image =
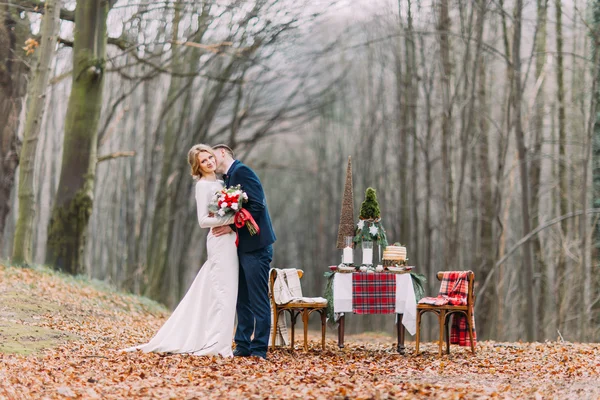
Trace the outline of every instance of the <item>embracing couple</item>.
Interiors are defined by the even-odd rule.
[[[273,231],[261,182],[253,170],[234,158],[234,152],[226,145],[209,146],[200,144],[192,147],[187,155],[192,177],[196,180],[195,189],[198,223],[203,228],[210,228],[207,238],[207,260],[200,270],[188,291],[171,316],[149,343],[126,349],[127,352],[139,349],[146,352],[190,353],[196,355],[221,355],[225,357],[238,356],[253,356],[266,359],[271,322],[270,302],[268,292],[269,269],[273,254],[272,245],[276,239]],[[244,207],[252,216],[258,225],[259,233],[252,236],[245,226],[234,231],[233,217],[220,217],[209,212],[209,205],[215,194],[225,187],[231,187],[239,185],[249,198]],[[235,336],[236,349],[232,351],[232,337],[236,312],[238,321]],[[217,174],[223,174],[223,180],[217,179]]]

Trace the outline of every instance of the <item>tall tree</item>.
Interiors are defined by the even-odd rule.
[[[587,123],[583,149],[582,162],[583,175],[581,189],[581,207],[585,210],[589,200],[589,193],[592,192],[592,208],[596,199],[593,188],[588,185],[590,173],[594,174],[597,164],[593,164],[590,171],[590,162],[593,154],[597,149],[594,140],[594,130],[597,126],[599,117],[598,112],[598,89],[600,74],[600,54],[598,47],[600,36],[600,1],[590,3],[591,19],[590,28],[592,63],[590,68],[592,77],[589,116]],[[594,302],[593,298],[597,280],[592,273],[592,248],[589,237],[594,237],[594,232],[589,236],[588,217],[584,211],[579,219],[579,227],[581,278],[583,289],[581,295],[581,316],[579,329],[580,333],[579,340],[583,341],[593,339],[594,314],[592,309]]]
[[[433,257],[433,239],[434,229],[432,221],[432,204],[431,200],[433,191],[432,172],[433,167],[432,156],[433,150],[431,145],[433,140],[433,129],[434,123],[432,115],[432,94],[435,84],[435,77],[436,67],[428,68],[423,35],[419,36],[421,61],[420,59],[421,72],[423,77],[422,82],[423,91],[425,126],[425,131],[424,138],[421,149],[423,153],[425,172],[424,170],[425,187],[424,191],[426,200],[425,203],[424,222],[423,220],[425,236],[424,258],[420,263],[425,266],[424,271],[428,278],[430,288],[433,289],[434,274],[434,270],[432,261]]]
[[[177,148],[182,139],[181,123],[185,120],[180,116],[189,106],[190,94],[181,99],[181,92],[192,85],[193,78],[184,78],[173,76],[170,81],[164,115],[164,149],[162,165],[158,186],[158,191],[155,210],[152,220],[152,226],[147,258],[149,277],[148,284],[144,293],[152,298],[166,301],[169,287],[166,273],[168,260],[168,242],[172,232],[173,223],[169,213],[175,199],[176,192],[172,183],[175,174],[179,169],[177,165]],[[178,74],[185,72],[181,45],[177,45],[180,25],[184,6],[184,1],[179,0],[175,3],[172,27],[173,57],[173,63],[172,70]],[[185,103],[187,107],[181,104]]]
[[[559,153],[558,157],[559,183],[559,211],[562,216],[568,213],[568,186],[566,148],[566,124],[564,83],[563,54],[562,17],[562,0],[555,0],[556,32],[556,41],[557,61],[556,65],[557,87],[558,117],[558,141]],[[566,264],[566,255],[564,250],[564,246],[561,242],[555,282],[558,317],[557,326],[562,330],[566,315],[566,306],[565,302],[566,288],[565,282]],[[566,219],[561,222],[562,237],[566,237],[568,228]]]
[[[418,225],[419,202],[418,198],[419,194],[417,190],[419,174],[416,172],[421,170],[418,166],[419,154],[417,136],[418,109],[419,97],[417,61],[416,58],[416,46],[414,30],[414,20],[413,3],[408,0],[407,5],[406,53],[406,72],[405,76],[407,99],[407,114],[408,118],[407,130],[409,142],[403,143],[402,146],[406,146],[411,145],[411,151],[412,159],[410,171],[412,171],[411,175],[410,190],[407,186],[402,192],[412,192],[411,204],[404,204],[404,209],[413,211],[410,219],[404,219],[402,226],[404,230],[403,235],[404,241],[411,240],[410,245],[414,253],[413,261],[420,262],[421,246],[420,235],[416,234],[410,234],[410,227]],[[403,171],[404,175],[409,171]],[[406,223],[410,221],[410,226]]]
[[[592,7],[592,45],[594,58],[595,88],[593,95],[595,98],[595,106],[592,110],[590,118],[594,117],[592,145],[592,186],[591,190],[592,194],[592,208],[600,208],[600,68],[598,65],[600,58],[600,0],[596,0],[591,3]],[[592,235],[592,263],[597,267],[600,262],[600,222],[596,217],[593,228]],[[595,283],[599,284],[596,276]],[[590,279],[595,274],[590,274]],[[591,313],[591,309],[585,311]]]
[[[495,186],[493,192],[494,214],[497,230],[493,233],[497,243],[495,257],[500,258],[504,255],[507,232],[506,226],[504,222],[508,207],[503,206],[505,197],[509,202],[512,185],[509,186],[509,192],[506,196],[506,185],[507,157],[510,140],[510,131],[512,124],[513,84],[512,86],[514,72],[511,60],[511,47],[507,22],[507,12],[504,8],[504,0],[498,0],[503,49],[505,56],[505,80],[507,84],[503,85],[503,99],[501,109],[501,127],[498,131],[496,149],[498,155],[494,177]],[[498,304],[504,304],[505,295],[504,268],[500,265],[495,287],[497,295]],[[504,308],[500,308],[497,313],[496,330],[498,336],[505,332],[504,317]],[[509,183],[514,175],[510,168]]]
[[[512,55],[513,68],[514,72],[513,79],[513,106],[514,110],[513,121],[513,127],[516,138],[520,170],[521,186],[522,221],[523,235],[527,235],[531,231],[530,210],[530,193],[529,176],[527,160],[527,154],[521,116],[522,95],[521,60],[520,49],[521,51],[522,19],[523,0],[517,0],[515,4],[514,13],[514,33]],[[522,317],[526,322],[527,341],[534,341],[537,333],[537,319],[532,317],[535,315],[534,276],[534,265],[532,247],[529,240],[523,246],[523,262],[525,273],[525,278],[523,282],[522,291],[526,293],[526,312]]]
[[[493,253],[493,240],[492,236],[493,210],[492,196],[488,154],[488,140],[487,121],[485,121],[486,101],[485,96],[485,66],[483,58],[483,38],[484,24],[488,7],[486,0],[479,0],[472,4],[476,15],[475,30],[475,52],[471,69],[472,74],[470,90],[468,97],[468,107],[466,121],[466,125],[463,129],[464,133],[463,146],[466,147],[463,151],[467,152],[468,143],[474,140],[474,136],[478,137],[481,143],[478,150],[482,152],[477,160],[474,156],[471,161],[474,172],[471,179],[476,180],[478,168],[481,175],[481,186],[476,188],[479,192],[481,207],[481,221],[479,221],[479,229],[474,229],[480,241],[480,249],[475,251],[474,266],[476,273],[487,273],[491,267],[492,263],[490,257]],[[492,295],[481,300],[486,301],[483,314],[486,322],[481,325],[486,327],[484,332],[489,332],[493,318],[491,311],[494,303]],[[459,186],[463,186],[464,177],[462,175]],[[475,136],[478,127],[481,131]],[[464,152],[463,157],[468,155]]]
[[[33,227],[36,213],[34,175],[35,158],[45,107],[47,86],[57,41],[57,35],[60,23],[60,12],[62,0],[47,0],[44,4],[45,11],[42,20],[40,32],[41,38],[39,57],[33,76],[33,81],[28,97],[27,112],[23,136],[24,138],[20,158],[18,197],[19,202],[18,217],[14,238],[12,258],[13,262],[29,264],[32,260],[32,247]]]
[[[19,123],[19,117],[22,107],[22,99],[26,91],[26,82],[29,71],[27,56],[22,48],[29,33],[29,21],[25,18],[21,18],[19,10],[12,0],[7,0],[0,3],[0,119],[1,123],[0,128],[0,251],[3,247],[5,224],[10,210],[11,194],[14,183],[19,157],[20,142],[17,135]],[[36,42],[31,42],[32,47]]]
[[[451,85],[452,67],[452,63],[450,55],[450,28],[451,24],[449,12],[449,0],[440,0],[439,7],[439,18],[437,28],[439,40],[441,63],[441,75],[442,119],[441,125],[442,137],[441,145],[442,147],[442,168],[444,179],[444,191],[443,196],[445,200],[445,206],[444,213],[445,217],[444,230],[444,255],[448,265],[455,265],[457,250],[455,245],[454,230],[455,216],[453,168],[451,163],[452,159],[453,106]]]
[[[546,59],[547,18],[548,0],[537,0],[537,28],[535,38],[535,82],[534,93],[535,99],[532,124],[533,140],[531,163],[531,188],[532,192],[531,201],[532,226],[536,228],[539,224],[540,210],[540,195],[542,148],[544,133],[544,96],[545,76],[544,71]],[[533,240],[534,255],[536,263],[536,268],[539,279],[539,299],[537,312],[539,327],[542,331],[546,325],[544,321],[544,312],[546,308],[547,290],[547,273],[542,252],[542,242],[540,236],[536,236]]]
[[[74,35],[73,54],[72,87],[66,116],[62,163],[59,184],[48,230],[46,262],[56,268],[72,274],[83,272],[83,252],[86,240],[86,232],[93,205],[93,198],[97,157],[97,141],[99,120],[102,104],[107,38],[107,15],[115,0],[96,0],[77,3],[75,18],[76,22]]]
[[[409,91],[411,79],[406,77],[410,72],[407,68],[411,68],[411,62],[407,59],[405,67],[403,69],[402,50],[402,41],[403,35],[400,35],[395,47],[394,56],[395,67],[396,101],[396,116],[398,137],[399,153],[406,155],[398,158],[398,181],[399,187],[407,189],[408,183],[408,154],[405,150],[409,144],[409,131],[408,127],[410,116],[408,110],[408,104],[411,100]],[[410,238],[409,231],[410,226],[409,217],[410,209],[408,205],[408,190],[400,190],[399,202],[400,212],[399,221],[400,229],[399,236],[400,240],[404,242]],[[404,1],[398,0],[398,31],[403,32],[402,10]],[[410,40],[408,37],[413,32],[406,32],[407,38],[405,42],[407,58],[410,52]]]

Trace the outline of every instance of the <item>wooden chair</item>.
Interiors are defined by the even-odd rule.
[[[291,319],[291,349],[294,350],[294,343],[295,325],[297,317],[301,314],[304,327],[304,350],[308,351],[308,320],[311,313],[318,312],[321,316],[322,345],[322,349],[325,350],[326,318],[326,314],[327,302],[311,302],[293,301],[286,304],[276,304],[274,299],[273,290],[275,281],[277,278],[277,272],[272,269],[269,279],[270,298],[274,317],[273,322],[274,327],[273,331],[271,348],[274,347],[277,331],[277,325],[280,314],[285,311],[289,312]],[[299,278],[303,277],[303,270],[297,270]]]
[[[450,315],[457,313],[461,313],[466,315],[472,352],[475,353],[473,337],[473,318],[474,292],[473,288],[474,284],[474,273],[470,270],[467,276],[468,282],[467,304],[465,306],[445,305],[440,306],[425,304],[417,304],[417,317],[416,321],[417,325],[416,340],[416,355],[419,351],[421,316],[425,313],[430,312],[436,313],[438,317],[439,327],[439,357],[442,353],[444,331],[446,336],[447,354],[450,354],[450,344],[449,325]],[[443,272],[437,272],[437,278],[441,281],[443,277]]]

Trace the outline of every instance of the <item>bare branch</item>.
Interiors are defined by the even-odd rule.
[[[17,7],[27,12],[33,12],[43,14],[45,10],[44,2],[37,0],[17,0],[16,3],[18,3]],[[74,11],[70,11],[65,9],[61,9],[60,14],[60,19],[69,21],[74,22],[75,20],[75,15]]]
[[[230,47],[234,43],[229,41],[215,44],[204,44],[188,41],[175,41],[174,44],[186,46],[191,47],[199,48],[215,53],[222,53],[224,47]]]
[[[480,297],[489,283],[494,274],[496,269],[502,264],[522,245],[528,241],[534,236],[543,230],[564,220],[585,214],[600,214],[600,208],[589,208],[591,209],[581,210],[562,215],[551,220],[539,226],[522,238],[510,249],[506,253],[501,259],[497,261],[486,277],[484,282],[478,291],[476,297]]]
[[[116,152],[108,154],[102,156],[98,156],[97,161],[98,162],[124,157],[131,157],[135,155],[135,151],[122,151],[120,152]]]
[[[121,38],[116,38],[108,37],[107,42],[109,44],[114,45],[122,50],[126,50],[130,47],[128,42],[125,40]],[[62,44],[67,47],[73,47],[73,42],[74,41],[60,37],[58,39],[58,43]],[[36,40],[40,38],[36,36],[35,35]]]

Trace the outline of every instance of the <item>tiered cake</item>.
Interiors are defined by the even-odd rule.
[[[382,257],[384,265],[389,266],[399,264],[404,264],[406,259],[406,248],[399,246],[391,245],[386,247],[383,253],[383,257]]]

